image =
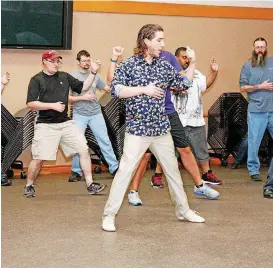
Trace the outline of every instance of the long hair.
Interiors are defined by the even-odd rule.
[[[146,39],[151,40],[155,37],[155,33],[159,31],[164,31],[162,27],[160,25],[156,24],[145,24],[140,30],[138,34],[136,48],[135,46],[134,53],[134,54],[139,55],[145,55],[146,51],[147,51],[147,47],[144,41]]]
[[[267,50],[264,52],[266,53],[264,53],[262,58],[258,58],[258,56],[256,52],[255,53],[255,49],[254,48],[252,52],[251,63],[252,67],[261,66],[263,67],[265,65],[267,54]],[[256,38],[253,42],[253,47],[255,46],[255,42],[258,41],[264,41],[266,44],[267,46],[267,42],[263,37],[260,37]]]

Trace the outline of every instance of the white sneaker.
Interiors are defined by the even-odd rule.
[[[194,188],[194,193],[196,196],[205,197],[212,200],[215,199],[216,199],[220,196],[219,192],[218,192],[210,187],[206,184],[203,183],[203,186],[199,188],[198,189],[195,185]]]
[[[140,198],[138,192],[134,190],[133,190],[129,192],[128,196],[129,204],[135,206],[139,206],[143,204],[143,203]]]
[[[181,220],[187,220],[191,222],[198,223],[204,223],[205,221],[206,220],[202,217],[196,214],[197,212],[193,210],[189,209],[186,213],[182,215],[178,215],[178,213],[176,213],[178,219]]]
[[[103,216],[102,225],[102,229],[105,231],[110,232],[114,232],[116,231],[115,222],[115,216],[109,215],[105,216]]]

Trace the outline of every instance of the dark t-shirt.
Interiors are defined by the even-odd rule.
[[[28,89],[27,103],[34,101],[38,101],[46,103],[50,103],[63,102],[65,105],[65,109],[62,113],[54,110],[40,110],[39,113],[38,118],[36,123],[61,123],[71,119],[67,116],[68,107],[68,103],[69,89],[76,92],[80,94],[83,86],[83,82],[76,79],[68,73],[64,72],[58,72],[53,75],[48,75],[43,72],[40,72],[31,78]]]

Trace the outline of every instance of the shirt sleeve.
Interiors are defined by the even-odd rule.
[[[169,75],[169,86],[171,89],[182,90],[182,91],[186,90],[190,87],[192,86],[192,82],[185,76],[183,76],[179,73],[178,73],[174,67],[170,66]]]
[[[181,72],[182,70],[182,68],[178,61],[174,55],[170,53],[171,62],[170,62],[173,67],[178,71],[176,72]]]
[[[249,85],[249,71],[246,65],[244,65],[241,70],[239,83],[241,87],[247,85]]]
[[[105,82],[98,73],[97,75],[98,77],[98,81],[96,87],[96,88],[102,90],[106,87],[106,83]]]
[[[201,92],[205,92],[207,88],[206,82],[207,82],[206,76],[202,75],[201,74],[200,83]]]
[[[27,96],[27,100],[26,103],[28,103],[34,101],[38,101],[39,99],[40,89],[40,85],[38,80],[32,77],[29,83]]]
[[[196,70],[195,69],[196,76],[197,74],[198,87],[200,88],[201,92],[204,92],[205,91],[207,86],[206,84],[206,80],[207,80],[205,75],[203,75],[200,71]]]
[[[112,97],[118,97],[119,95],[120,89],[121,91],[122,86],[127,86],[126,71],[124,62],[121,62],[117,67],[115,71],[115,72],[111,85],[111,93]]]
[[[67,77],[69,82],[69,85],[72,91],[74,91],[79,94],[82,92],[83,84],[83,82],[75,78],[71,75],[67,73]]]

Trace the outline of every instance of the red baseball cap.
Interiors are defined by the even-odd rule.
[[[42,56],[42,60],[47,59],[54,59],[58,58],[62,59],[62,58],[58,52],[54,50],[47,50],[43,52]]]

